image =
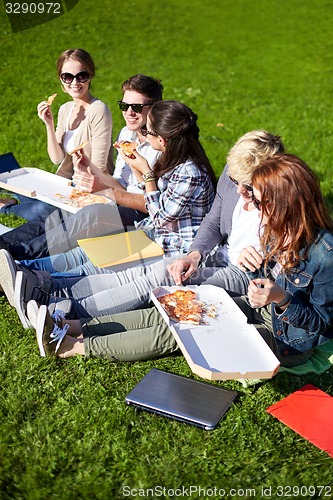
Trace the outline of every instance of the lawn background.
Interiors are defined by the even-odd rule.
[[[115,102],[121,97],[120,86],[127,77],[139,72],[159,77],[164,84],[164,98],[182,100],[198,114],[202,142],[217,174],[221,173],[228,150],[243,133],[262,127],[282,136],[288,150],[302,157],[319,175],[327,202],[333,202],[332,157],[333,97],[332,24],[333,4],[332,0],[209,0],[156,1],[81,0],[74,8],[51,22],[13,34],[5,14],[4,4],[0,4],[0,83],[1,153],[12,151],[21,165],[56,170],[47,157],[45,127],[36,114],[37,103],[56,91],[59,95],[53,105],[54,113],[67,100],[57,81],[55,62],[61,51],[70,47],[84,47],[96,61],[97,70],[92,93],[108,104],[113,113],[115,136],[124,123]],[[0,405],[0,499],[125,498],[123,486],[134,488],[195,486],[242,489],[254,488],[259,499],[261,487],[272,487],[272,498],[282,498],[276,487],[323,485],[332,488],[314,496],[294,491],[293,498],[325,498],[333,496],[332,459],[264,412],[267,407],[307,383],[312,383],[333,396],[332,370],[321,376],[308,375],[301,377],[282,374],[263,384],[245,388],[236,380],[216,384],[238,390],[238,399],[216,430],[208,432],[146,414],[138,414],[124,404],[124,396],[153,366],[192,377],[184,358],[177,356],[142,363],[115,364],[95,359],[73,359],[65,361],[39,358],[33,331],[23,331],[15,311],[2,296],[0,300],[0,364],[1,382]],[[0,222],[10,222],[4,216]]]

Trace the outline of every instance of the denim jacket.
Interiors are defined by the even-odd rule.
[[[273,302],[271,308],[273,331],[279,350],[283,356],[293,355],[310,350],[333,337],[333,233],[322,229],[318,234],[316,240],[311,246],[305,259],[300,261],[298,266],[287,272],[282,271],[276,278],[275,283],[288,292],[291,298],[290,303],[285,310],[278,309]],[[265,276],[261,268],[257,273],[252,273],[252,278]],[[274,267],[275,263],[268,266],[266,274]]]

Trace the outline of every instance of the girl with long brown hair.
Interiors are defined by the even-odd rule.
[[[304,362],[311,354],[313,348],[333,337],[333,222],[325,205],[318,180],[313,172],[302,160],[295,156],[285,154],[276,156],[263,162],[255,171],[252,178],[253,190],[253,203],[258,210],[262,226],[261,239],[262,253],[258,252],[252,247],[245,248],[238,257],[239,268],[253,272],[248,290],[247,303],[243,299],[235,299],[248,317],[249,322],[254,323],[284,366],[293,366]]]

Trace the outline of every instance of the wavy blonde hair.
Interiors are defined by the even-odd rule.
[[[227,156],[228,173],[240,183],[245,184],[251,184],[252,180],[252,175],[256,167],[260,165],[262,161],[279,153],[283,153],[285,148],[280,137],[272,134],[264,130],[256,130],[247,133],[240,138],[231,149]]]

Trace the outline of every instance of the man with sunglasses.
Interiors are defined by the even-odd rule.
[[[108,186],[102,184],[95,176],[78,164],[73,177],[74,182],[83,189],[93,192],[107,189],[106,194],[118,205],[98,204],[85,207],[75,214],[62,213],[60,219],[58,210],[45,220],[44,218],[36,219],[10,231],[0,237],[0,248],[6,248],[17,260],[38,258],[67,251],[77,246],[77,240],[81,238],[94,237],[109,234],[134,225],[134,221],[139,221],[148,216],[144,201],[144,193],[131,169],[124,159],[118,153],[113,175],[109,177]],[[137,74],[126,80],[122,85],[123,98],[118,103],[126,124],[121,131],[117,139],[138,142],[137,151],[146,158],[151,168],[155,163],[159,152],[153,149],[146,138],[145,133],[146,120],[150,107],[153,103],[162,99],[163,86],[159,80],[142,74]],[[113,183],[110,189],[110,179]]]
[[[137,150],[140,155],[146,158],[151,168],[155,163],[159,153],[151,147],[145,136],[147,116],[151,105],[155,102],[162,100],[163,87],[160,81],[149,76],[138,74],[126,80],[122,85],[123,98],[117,102],[122,113],[126,124],[117,136],[117,141],[126,141],[138,143]],[[125,227],[133,225],[134,221],[140,221],[147,216],[142,188],[132,170],[119,153],[116,159],[115,168],[112,178],[108,178],[107,184],[103,184],[98,178],[84,168],[78,158],[77,169],[74,175],[74,182],[83,189],[92,192],[104,190],[107,195],[119,205],[119,213]]]

